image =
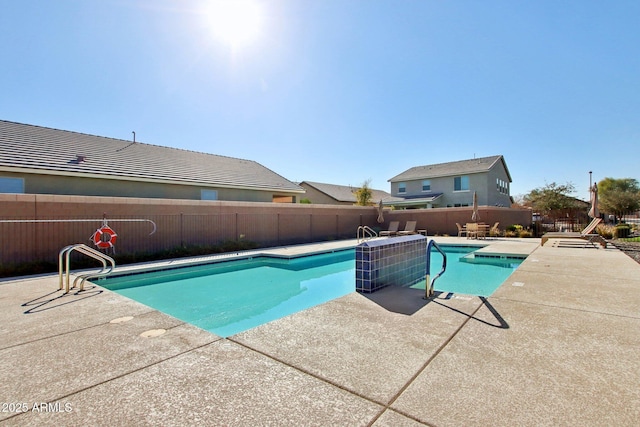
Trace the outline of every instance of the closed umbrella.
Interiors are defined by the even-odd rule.
[[[471,221],[476,222],[480,219],[479,215],[478,206],[477,194],[474,190],[473,197],[473,209]]]
[[[378,207],[378,213],[377,222],[379,223],[383,223],[384,221],[383,212],[383,208],[382,199],[380,199]]]
[[[594,183],[590,190],[591,194],[591,207],[588,215],[592,218],[595,218],[600,216],[598,206],[598,194],[597,183]]]

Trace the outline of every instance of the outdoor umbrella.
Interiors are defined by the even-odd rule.
[[[384,221],[383,212],[383,208],[382,199],[380,199],[378,207],[378,213],[377,222],[379,223],[383,223]]]
[[[478,206],[477,194],[474,190],[473,197],[473,211],[471,220],[474,222],[476,222],[480,219],[479,215]]]
[[[590,190],[591,194],[591,207],[589,213],[589,217],[594,218],[599,217],[598,202],[598,194],[597,183],[594,183]]]

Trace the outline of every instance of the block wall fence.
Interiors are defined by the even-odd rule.
[[[105,218],[118,235],[116,249],[118,254],[156,252],[183,246],[218,244],[225,241],[250,241],[266,247],[355,238],[358,226],[367,225],[375,229],[387,229],[390,221],[399,220],[403,228],[406,221],[417,220],[417,229],[427,229],[429,235],[440,234],[457,235],[456,222],[465,223],[471,220],[471,207],[433,209],[384,211],[384,223],[377,223],[378,207],[366,207],[335,205],[289,204],[258,202],[201,201],[189,200],[14,194],[0,194],[0,265],[41,261],[57,262],[58,253],[65,246],[76,243],[90,244],[90,238]],[[500,222],[502,228],[514,224],[528,226],[532,223],[530,210],[492,207],[480,207],[480,219],[487,223]],[[151,236],[152,226],[149,222],[123,222],[130,219],[152,220],[158,228]],[[83,220],[74,223],[67,220]],[[30,222],[36,220],[49,222]]]

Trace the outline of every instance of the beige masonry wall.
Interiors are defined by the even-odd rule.
[[[358,225],[375,223],[377,212],[375,208],[344,206],[287,204],[258,202],[237,202],[134,198],[14,194],[0,194],[0,263],[10,263],[49,260],[54,262],[62,247],[76,243],[91,244],[90,237],[101,225],[104,217],[117,234],[116,249],[118,254],[161,251],[188,245],[213,245],[230,240],[243,240],[255,242],[262,246],[284,245],[355,237]],[[153,224],[141,220],[152,220],[158,229],[151,235]]]
[[[427,229],[429,234],[457,234],[456,222],[465,223],[471,220],[471,208],[451,208],[395,211],[385,211],[383,223],[379,224],[377,208],[352,206],[185,200],[19,194],[0,194],[0,264],[46,261],[56,262],[59,251],[66,245],[77,243],[91,244],[90,237],[102,224],[104,217],[118,235],[115,247],[118,254],[163,251],[182,246],[218,244],[230,240],[246,240],[265,246],[286,245],[349,238],[355,238],[358,226],[367,225],[375,229],[387,229],[390,220],[399,220],[402,228],[407,220],[418,220],[418,229]],[[512,224],[531,225],[531,211],[480,206],[480,219],[489,224],[499,221],[502,228]],[[152,222],[156,224],[156,232],[150,235],[153,229]]]
[[[178,199],[201,200],[201,190],[216,190],[218,195],[218,200],[227,200],[257,202],[272,202],[275,196],[299,198],[302,194],[285,191],[280,192],[271,190],[253,189],[241,189],[192,185],[137,181],[131,181],[120,178],[105,178],[73,177],[60,175],[1,172],[0,176],[11,178],[23,178],[25,194],[76,195],[89,195],[99,197],[132,197]]]

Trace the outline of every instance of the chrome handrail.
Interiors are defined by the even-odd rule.
[[[80,275],[73,281],[73,286],[74,288],[80,279],[80,290],[83,290],[84,282],[89,278],[101,277],[110,274],[115,268],[115,260],[107,255],[92,248],[84,244],[75,244],[67,246],[60,251],[59,256],[59,290],[63,290],[63,284],[66,284],[65,293],[68,293],[70,289],[70,254],[74,251],[81,253],[102,262],[103,266],[101,271]],[[106,266],[108,261],[111,265],[110,267]]]
[[[425,289],[425,298],[431,298],[434,294],[434,284],[437,279],[446,271],[447,258],[445,253],[437,243],[432,239],[427,246],[426,278]],[[432,246],[435,247],[443,256],[442,270],[435,276],[430,283],[431,253]]]
[[[364,241],[371,238],[378,237],[378,234],[371,228],[367,226],[359,226],[357,230],[357,242],[360,243],[361,239],[361,233],[362,235],[362,241]]]

